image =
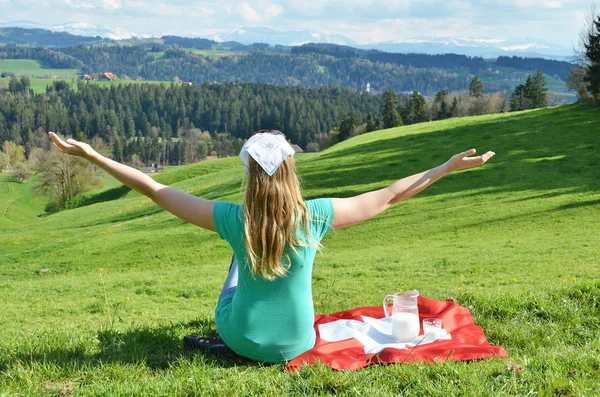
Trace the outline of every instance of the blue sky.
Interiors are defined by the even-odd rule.
[[[328,33],[340,33],[360,43],[370,43],[414,37],[447,37],[498,38],[527,37],[547,40],[567,46],[575,44],[585,15],[593,0],[489,0],[475,1],[453,0],[393,0],[381,1],[359,0],[288,0],[284,1],[250,0],[239,2],[228,1],[174,0],[169,1],[125,0],[0,0],[0,22],[26,20],[50,26],[76,22],[117,27],[140,34],[160,35],[166,33],[191,36],[210,35],[232,31],[245,26],[264,26],[282,30],[301,30],[308,29]]]

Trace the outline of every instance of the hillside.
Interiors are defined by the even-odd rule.
[[[565,102],[566,86],[564,82],[572,67],[571,63],[537,58],[503,57],[487,62],[482,58],[453,54],[443,54],[395,53],[361,49],[331,44],[308,44],[292,47],[276,46],[260,43],[245,45],[234,42],[218,43],[208,39],[167,36],[151,39],[135,39],[98,45],[83,45],[60,48],[46,48],[38,46],[32,41],[29,46],[10,45],[12,35],[3,35],[0,29],[0,58],[12,62],[19,59],[40,61],[45,67],[77,69],[82,74],[92,75],[109,71],[123,78],[136,80],[171,81],[178,79],[199,84],[214,82],[241,82],[264,83],[291,86],[300,85],[314,87],[337,85],[360,91],[369,83],[373,92],[382,92],[387,89],[409,92],[416,90],[432,97],[441,90],[454,91],[467,89],[469,78],[476,74],[490,74],[486,80],[488,92],[493,92],[514,89],[515,82],[524,82],[527,76],[539,69],[548,76],[552,91],[561,93],[558,103]],[[9,72],[12,68],[4,70],[0,64],[0,72]],[[27,70],[22,70],[16,74],[28,74]],[[570,97],[566,101],[574,101],[576,97]]]
[[[498,154],[492,163],[482,169],[449,176],[416,198],[394,208],[382,217],[364,225],[334,233],[330,238],[334,246],[340,237],[373,231],[378,236],[388,236],[380,244],[387,249],[414,244],[416,238],[435,238],[438,243],[457,235],[474,244],[468,237],[479,224],[487,236],[500,231],[508,237],[527,225],[535,225],[535,237],[539,232],[548,234],[545,245],[564,236],[564,232],[552,237],[554,227],[548,227],[563,216],[560,208],[585,213],[597,203],[596,192],[600,186],[593,148],[597,146],[599,137],[589,133],[597,128],[598,110],[569,106],[522,113],[454,119],[443,122],[426,123],[366,134],[337,145],[322,153],[298,155],[298,166],[307,197],[328,196],[348,196],[384,186],[399,178],[437,165],[450,155],[471,146],[484,150],[495,150]],[[106,202],[26,222],[26,230],[19,231],[21,219],[10,229],[31,235],[30,244],[10,244],[12,237],[3,236],[2,253],[11,253],[34,247],[40,243],[68,237],[74,227],[83,230],[101,225],[108,227],[114,223],[127,222],[155,214],[152,221],[155,227],[179,222],[140,196]],[[208,195],[214,199],[240,200],[242,164],[233,157],[174,169],[159,177],[165,182],[199,195]],[[57,243],[57,247],[44,253],[36,253],[37,258],[55,258],[57,254],[68,256],[76,247]],[[128,245],[128,232],[122,237],[94,237],[94,246],[101,250],[103,242]],[[24,191],[20,184],[4,180],[7,191]],[[437,225],[437,218],[452,218],[456,220],[452,227]],[[332,248],[330,255],[347,257],[347,249],[339,251]],[[188,226],[176,229],[192,231],[200,235],[205,234]],[[580,227],[580,232],[585,236],[581,220],[571,216]],[[20,263],[25,260],[18,256],[10,259],[10,263]],[[521,233],[519,240],[534,238],[527,233]],[[444,255],[457,254],[461,250],[455,247]],[[95,262],[77,258],[87,267]],[[361,261],[359,257],[349,255],[347,259]],[[54,235],[43,235],[52,228]],[[542,255],[538,261],[551,260]],[[65,265],[65,271],[70,272],[74,270]],[[464,219],[460,214],[468,214],[470,218]],[[483,252],[490,256],[489,246]],[[525,249],[524,240],[518,246]],[[12,210],[6,216],[11,220]],[[561,222],[572,223],[565,218]]]
[[[220,394],[238,389],[241,394],[304,394],[360,391],[363,395],[397,395],[399,379],[404,379],[404,392],[427,394],[467,391],[480,395],[523,394],[535,389],[541,394],[595,394],[599,364],[598,247],[597,219],[600,208],[600,171],[597,165],[597,149],[600,144],[599,109],[574,105],[525,112],[454,119],[363,134],[320,153],[296,156],[306,198],[329,196],[346,197],[385,186],[397,179],[439,165],[453,154],[475,146],[481,153],[492,149],[498,154],[483,168],[463,171],[446,177],[418,196],[359,226],[330,232],[315,263],[313,289],[316,311],[323,314],[365,305],[379,306],[385,293],[415,288],[422,294],[440,300],[451,294],[470,309],[492,343],[504,345],[512,362],[524,366],[526,371],[512,372],[504,360],[425,366],[389,366],[348,374],[318,368],[295,375],[282,374],[281,366],[266,367],[180,352],[179,338],[188,333],[206,334],[214,330],[213,311],[232,251],[217,236],[174,218],[138,194],[97,194],[97,203],[39,218],[41,205],[26,190],[31,187],[1,179],[1,207],[18,198],[25,214],[8,211],[0,223],[0,286],[5,304],[0,320],[0,367],[12,375],[0,375],[0,390],[45,391],[43,383],[68,384],[92,394],[120,393],[127,394],[160,393],[175,388],[185,393]],[[244,172],[241,161],[232,157],[166,171],[163,181],[196,195],[240,202]],[[110,386],[92,379],[111,378]],[[232,375],[241,382],[232,385]]]

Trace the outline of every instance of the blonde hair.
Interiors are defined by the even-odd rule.
[[[244,226],[245,240],[249,263],[252,274],[259,275],[268,280],[273,280],[287,275],[291,260],[289,254],[285,252],[286,246],[290,247],[293,252],[297,253],[296,247],[313,245],[320,246],[312,237],[309,230],[310,215],[301,195],[300,184],[295,171],[293,157],[289,157],[280,165],[272,176],[268,175],[253,158],[249,155],[248,168],[248,178],[244,202]],[[306,239],[302,242],[297,234],[302,229],[306,235]],[[284,257],[288,261],[286,266],[283,262]]]

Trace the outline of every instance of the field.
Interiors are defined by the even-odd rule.
[[[55,69],[43,68],[39,61],[29,60],[23,60],[5,59],[0,61],[0,72],[8,72],[20,75],[27,75],[36,78],[49,78],[54,75],[64,79],[76,78],[80,71],[76,69]]]
[[[91,84],[96,84],[101,86],[106,87],[122,84],[124,85],[135,84],[142,84],[146,83],[151,84],[169,84],[172,82],[162,81],[134,80],[118,80],[107,81],[98,81],[96,80],[88,82]],[[45,79],[31,78],[31,87],[35,93],[42,93],[46,92],[46,88],[52,85],[55,80],[53,79]],[[9,83],[9,78],[0,79],[0,89],[7,88]],[[75,90],[77,90],[77,84],[76,80],[69,80],[71,87]]]
[[[597,164],[597,150],[600,145],[600,109],[573,105],[526,112],[453,119],[374,132],[356,137],[320,153],[296,156],[306,198],[328,196],[345,197],[386,186],[397,179],[438,165],[453,154],[473,147],[498,153],[485,167],[451,174],[417,196],[360,225],[330,232],[323,242],[326,249],[315,261],[313,291],[316,312],[327,313],[363,306],[378,306],[387,293],[416,288],[424,296],[442,300],[451,295],[471,310],[477,324],[482,326],[491,344],[504,346],[510,358],[456,363],[379,366],[356,372],[336,372],[321,366],[286,374],[283,365],[262,365],[242,359],[226,359],[182,350],[181,337],[187,334],[207,335],[214,331],[214,309],[232,251],[216,235],[180,221],[141,196],[118,186],[88,195],[79,208],[42,216],[44,201],[32,194],[32,183],[20,184],[0,174],[0,289],[3,310],[0,316],[0,395],[332,395],[365,396],[428,395],[563,395],[594,396],[600,394],[600,241],[597,222],[600,211],[600,169]],[[240,159],[229,158],[169,169],[155,178],[186,191],[212,199],[240,201],[244,171]]]
[[[208,58],[215,60],[219,59],[223,57],[232,56],[238,57],[247,55],[247,52],[236,52],[224,50],[216,50],[212,49],[210,50],[190,49],[186,49],[183,50],[196,54],[201,55]]]

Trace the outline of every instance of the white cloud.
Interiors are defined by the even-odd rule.
[[[276,4],[268,3],[260,1],[253,6],[247,2],[243,2],[238,5],[237,15],[241,17],[244,21],[252,23],[261,23],[269,20],[274,17],[278,16],[283,10],[283,6]]]
[[[108,11],[113,11],[122,8],[123,4],[122,0],[101,0],[104,9]]]
[[[92,9],[96,7],[91,3],[83,1],[77,1],[73,2],[72,0],[64,0],[65,3],[70,7],[77,9]]]
[[[588,9],[590,0],[359,0],[244,0],[240,2],[229,0],[24,0],[0,0],[0,16],[7,21],[27,20],[46,25],[84,22],[100,26],[124,27],[132,31],[157,34],[171,32],[182,35],[204,35],[235,31],[245,26],[263,26],[283,30],[308,30],[345,35],[361,43],[425,36],[501,37],[528,36],[549,39],[567,44],[575,39],[582,14]]]
[[[245,2],[244,2],[239,5],[239,16],[241,16],[245,21],[254,22],[260,22],[261,20],[257,11],[249,4]]]

